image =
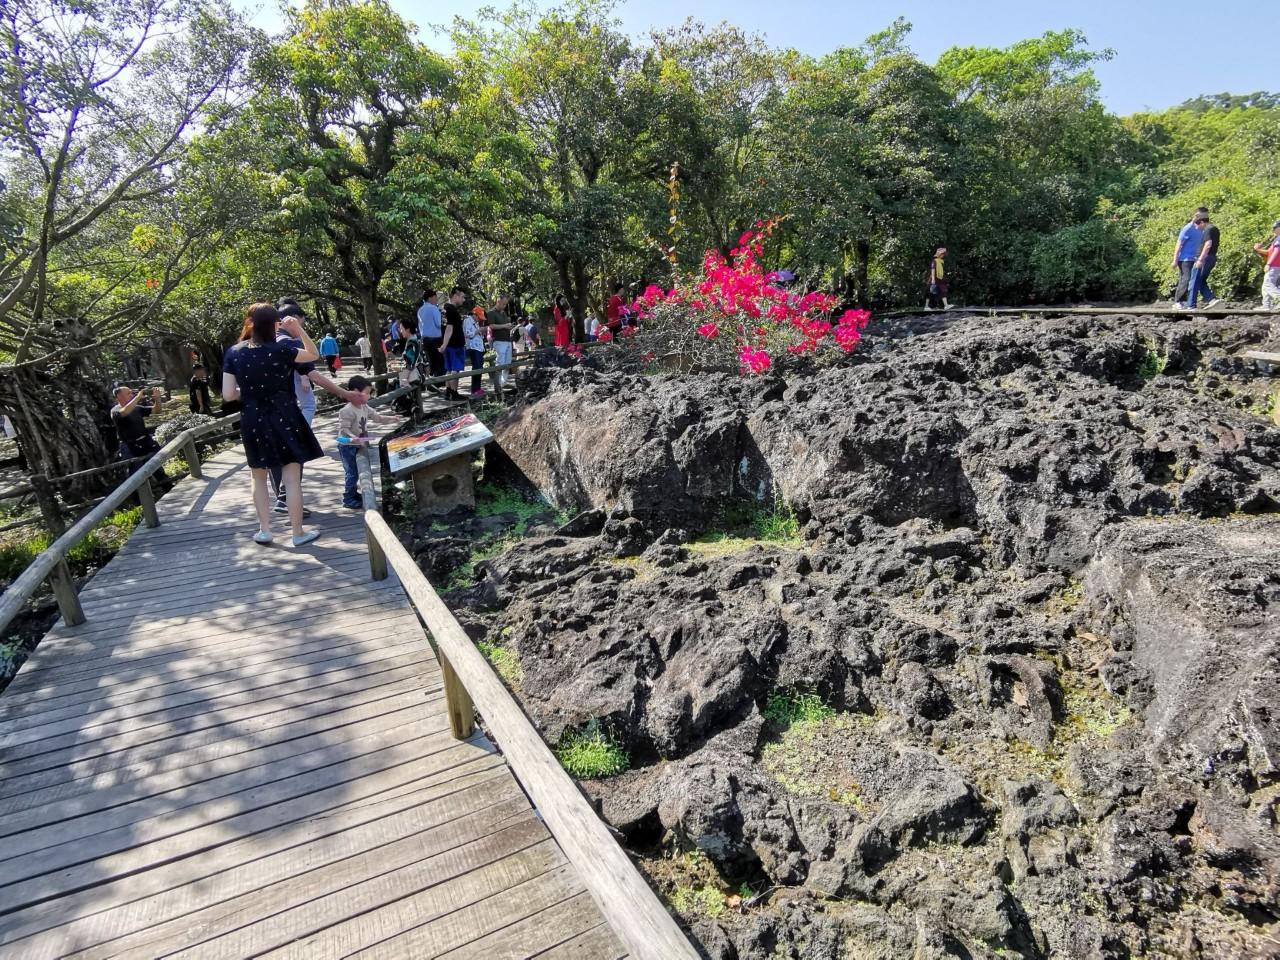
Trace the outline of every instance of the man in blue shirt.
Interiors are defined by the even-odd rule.
[[[443,333],[441,313],[438,304],[438,294],[436,290],[428,289],[424,291],[422,303],[417,312],[418,330],[428,362],[431,377],[444,375],[443,344]]]
[[[1217,252],[1220,240],[1220,230],[1211,221],[1208,212],[1206,210],[1196,224],[1201,231],[1201,244],[1193,265],[1186,304],[1186,309],[1195,310],[1197,306],[1197,299],[1203,295],[1204,300],[1203,309],[1211,309],[1220,303],[1208,285],[1208,277],[1216,263]]]
[[[1204,208],[1198,208],[1179,233],[1172,266],[1178,273],[1178,283],[1174,299],[1174,309],[1184,309],[1183,305],[1190,287],[1192,270],[1201,250],[1203,234],[1200,224],[1207,219],[1208,211]]]

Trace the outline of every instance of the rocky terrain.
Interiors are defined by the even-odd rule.
[[[855,355],[835,365],[752,379],[720,374],[642,375],[587,369],[537,371],[525,400],[494,427],[503,453],[488,469],[537,489],[573,519],[557,528],[536,525],[512,549],[481,562],[447,598],[475,638],[503,655],[509,681],[550,742],[587,728],[606,731],[630,755],[629,771],[586,783],[707,954],[722,960],[870,958],[1280,958],[1280,430],[1270,421],[1267,380],[1247,373],[1236,353],[1276,339],[1266,320],[1168,322],[1131,318],[1007,319],[937,317],[879,323]],[[412,545],[437,579],[450,574],[449,531],[417,526]]]

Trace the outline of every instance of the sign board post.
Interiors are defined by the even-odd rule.
[[[386,444],[389,471],[396,479],[411,477],[414,484],[418,514],[444,515],[459,506],[474,507],[475,503],[470,454],[493,440],[492,434],[472,413],[432,425],[423,430],[388,440]]]

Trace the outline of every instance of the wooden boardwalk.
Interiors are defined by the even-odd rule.
[[[306,466],[305,490],[321,540],[297,550],[284,545],[285,518],[279,517],[275,546],[256,546],[247,468],[238,448],[205,462],[205,480],[186,480],[159,502],[161,527],[139,530],[80,595],[89,622],[75,628],[57,624],[0,699],[0,956],[34,960],[58,957],[360,957],[617,960],[627,953],[494,747],[480,734],[458,742],[449,733],[440,670],[418,619],[394,577],[371,583],[361,514],[340,507],[342,467],[335,457]],[[317,430],[329,450],[333,431]]]

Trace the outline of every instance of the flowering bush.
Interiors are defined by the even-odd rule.
[[[714,249],[705,254],[701,279],[665,289],[651,284],[629,309],[643,324],[648,318],[696,324],[696,336],[709,345],[714,340],[721,349],[732,349],[742,373],[762,374],[770,370],[779,350],[796,355],[817,351],[824,342],[832,342],[845,353],[853,351],[870,317],[868,311],[851,309],[834,316],[840,302],[836,296],[818,291],[796,294],[784,288],[791,275],[782,271],[766,272],[761,264],[764,242],[778,225],[778,220],[757,221],[753,229],[744,233],[727,259]]]

